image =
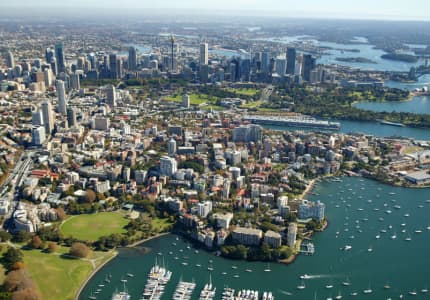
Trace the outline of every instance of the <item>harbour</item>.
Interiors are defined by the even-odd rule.
[[[407,298],[412,296],[409,292],[416,292],[415,299],[428,299],[429,295],[426,291],[430,282],[429,260],[426,254],[430,251],[430,245],[426,242],[430,235],[428,216],[430,205],[428,191],[419,189],[408,189],[393,187],[360,177],[344,177],[338,180],[324,180],[314,186],[313,194],[308,195],[309,200],[325,200],[328,218],[330,223],[326,231],[314,236],[312,240],[318,252],[311,256],[299,255],[295,262],[289,265],[270,263],[270,272],[264,272],[268,267],[267,263],[261,262],[234,261],[221,258],[201,249],[197,249],[188,241],[174,235],[169,235],[153,240],[131,249],[121,249],[119,255],[96,274],[85,288],[79,299],[87,299],[108,274],[112,274],[111,283],[106,285],[96,299],[110,299],[114,291],[122,287],[121,279],[128,272],[132,272],[135,276],[128,278],[127,287],[132,299],[140,299],[144,282],[156,258],[164,257],[166,265],[172,272],[172,278],[165,288],[163,296],[159,299],[171,299],[179,281],[193,282],[197,285],[190,299],[200,300],[200,293],[208,282],[210,274],[213,286],[217,288],[215,299],[223,299],[225,288],[235,289],[235,296],[239,290],[257,290],[262,297],[264,291],[271,292],[276,299],[313,299],[316,293],[316,299],[336,298],[339,293],[343,298],[374,299],[399,298],[400,294]],[[390,289],[383,288],[389,281]],[[399,274],[414,274],[410,276],[399,276]],[[333,285],[332,289],[327,289],[325,285]],[[307,273],[306,280],[300,277]],[[349,246],[347,251],[339,250]],[[386,210],[393,211],[387,215]],[[187,262],[186,267],[181,262]]]

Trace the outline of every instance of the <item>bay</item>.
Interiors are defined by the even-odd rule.
[[[186,241],[173,235],[158,238],[133,249],[122,249],[117,257],[100,270],[90,281],[78,299],[87,299],[108,274],[112,274],[111,283],[102,287],[96,299],[110,299],[115,289],[122,290],[121,279],[127,278],[127,287],[132,299],[139,299],[146,281],[147,275],[156,258],[164,261],[173,274],[162,299],[172,299],[172,294],[179,280],[195,280],[197,287],[192,299],[198,299],[198,294],[209,279],[208,265],[213,265],[212,279],[217,289],[217,299],[221,299],[221,291],[225,285],[237,289],[255,289],[261,292],[271,290],[277,299],[314,299],[315,292],[319,300],[330,296],[334,297],[340,293],[348,299],[350,292],[358,292],[357,299],[378,299],[397,298],[403,294],[406,298],[410,291],[417,291],[416,299],[428,299],[428,295],[424,295],[419,291],[430,284],[429,232],[430,221],[428,217],[430,210],[430,203],[426,202],[430,197],[427,189],[408,189],[390,186],[367,179],[344,177],[341,182],[324,181],[316,185],[312,194],[308,198],[313,201],[320,200],[326,203],[326,215],[329,221],[329,226],[326,231],[315,235],[313,241],[316,247],[316,254],[312,256],[299,256],[292,265],[270,264],[271,272],[263,272],[267,267],[267,263],[257,262],[234,261],[217,257],[201,249],[197,251]],[[298,276],[308,273],[312,278],[305,281],[306,287],[303,291],[296,288],[301,282]],[[347,287],[342,285],[348,276],[352,286]],[[374,292],[365,295],[362,291],[370,287]],[[353,247],[348,251],[340,250],[346,245]],[[388,283],[392,286],[387,290],[382,287]],[[328,283],[334,285],[332,289],[325,288]],[[127,277],[125,273],[132,273],[135,277]],[[412,241],[404,241],[409,235]],[[419,228],[423,233],[415,233]],[[253,272],[245,272],[247,268]]]

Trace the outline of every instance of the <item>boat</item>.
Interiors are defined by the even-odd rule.
[[[302,280],[300,285],[297,286],[297,289],[302,290],[306,288],[304,280]]]
[[[405,241],[411,241],[412,240],[409,234],[408,237],[405,238]]]
[[[201,264],[196,264],[195,266],[197,267],[201,267]]]
[[[202,290],[200,294],[199,300],[213,300],[215,297],[216,291],[216,287],[213,287],[211,277],[210,275],[209,281],[210,282],[206,284]]]
[[[266,269],[264,269],[264,272],[271,272],[270,265],[268,264]]]
[[[403,217],[409,217],[411,215],[407,213],[403,215],[405,216]]]
[[[312,277],[307,274],[303,274],[305,275],[301,275],[300,278],[301,279],[307,280],[308,279],[312,279],[310,278]]]
[[[324,287],[327,289],[332,289],[333,287],[332,281],[329,281],[331,282]]]
[[[91,300],[96,300],[97,299],[96,296],[95,297],[91,291],[91,295],[87,298]]]
[[[339,290],[337,297],[336,295],[335,299],[339,300],[342,299],[342,296]]]
[[[422,230],[415,230],[415,233],[422,233]]]
[[[388,283],[387,283],[382,287],[385,289],[391,289],[391,285]]]
[[[369,285],[367,289],[363,290],[363,293],[366,294],[371,294],[373,291],[370,286],[370,282]]]
[[[245,272],[249,272],[249,273],[253,271],[250,269],[246,269]]]
[[[422,290],[421,288],[421,293],[428,293],[428,288],[423,288]]]
[[[398,236],[394,233],[391,237],[391,239],[396,239],[397,237]]]
[[[359,294],[356,292],[352,292],[351,291],[350,296],[356,296]]]
[[[352,249],[352,246],[348,245],[345,245],[343,248],[344,251],[348,251]]]
[[[129,277],[134,277],[134,274],[130,273],[125,274]]]
[[[164,289],[168,282],[169,282],[172,275],[172,272],[168,270],[164,267],[160,266],[156,262],[149,272],[147,282],[144,288],[144,293],[143,291],[141,300],[159,300],[164,293]]]
[[[173,296],[173,299],[178,299],[187,300],[191,299],[191,297],[196,285],[194,282],[187,282],[180,280],[177,286]]]
[[[409,295],[414,296],[418,295],[417,294],[417,293],[414,289],[413,291],[409,291]]]
[[[237,269],[237,266],[234,265],[230,268],[234,269]]]
[[[342,282],[342,285],[345,286],[350,286],[351,284],[351,283],[348,277],[346,277],[346,280]]]
[[[232,277],[237,278],[241,277],[237,274],[236,274]]]
[[[372,252],[373,251],[373,247],[371,245],[367,250],[368,252]]]
[[[380,239],[380,235],[378,235],[380,234],[376,235],[375,239],[376,237],[376,239]]]
[[[116,292],[115,292],[112,297],[112,300],[130,300],[130,296],[127,291],[125,286],[125,282],[124,285],[123,291],[119,292],[120,293]]]
[[[396,209],[400,209],[402,207],[398,205],[396,205],[392,206]]]

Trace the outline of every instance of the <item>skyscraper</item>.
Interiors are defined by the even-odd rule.
[[[57,63],[58,71],[59,73],[67,71],[66,70],[65,59],[63,49],[63,44],[61,43],[57,43],[55,46],[55,56]]]
[[[292,75],[294,75],[295,71],[296,59],[296,49],[294,48],[288,48],[287,51],[287,68],[286,73]]]
[[[70,78],[70,87],[75,90],[79,90],[80,88],[80,79],[79,74],[75,74],[77,73],[73,74],[72,74]]]
[[[54,118],[53,114],[52,107],[51,103],[48,101],[46,101],[41,104],[41,108],[43,117],[43,123],[45,127],[45,130],[46,134],[51,134],[54,128]]]
[[[76,126],[77,124],[77,118],[76,109],[72,107],[71,107],[67,109],[67,116],[68,126],[71,127]]]
[[[60,80],[57,80],[56,84],[57,94],[58,99],[57,100],[57,109],[60,114],[66,115],[67,113],[67,103],[66,99],[65,86],[64,81]]]
[[[208,63],[208,43],[201,43],[200,46],[200,61],[199,59],[200,65],[207,65]]]
[[[172,138],[168,143],[168,154],[170,157],[174,157],[176,153],[177,149],[176,141]]]
[[[6,61],[7,67],[12,68],[16,67],[15,66],[14,56],[12,52],[10,51],[7,52]]]
[[[304,55],[303,56],[303,76],[304,80],[309,81],[310,81],[311,73],[311,72],[315,67],[315,62],[316,62],[315,58],[312,57],[312,55],[306,54]]]
[[[109,69],[110,77],[113,79],[118,79],[117,68],[117,58],[116,54],[110,54],[109,57]]]
[[[266,51],[262,53],[261,67],[261,71],[266,72],[268,72],[269,68],[270,60],[270,53]]]
[[[106,103],[111,107],[116,107],[117,103],[116,102],[116,90],[114,86],[113,85],[109,85],[106,90]]]
[[[175,39],[173,35],[170,36],[171,50],[171,71],[172,73],[175,69],[174,60],[174,47]]]
[[[128,62],[128,66],[129,70],[134,71],[137,69],[137,55],[136,48],[132,47],[130,47],[129,50]]]
[[[189,108],[190,106],[190,96],[188,94],[184,94],[182,97],[182,107]]]

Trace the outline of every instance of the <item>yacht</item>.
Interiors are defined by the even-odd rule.
[[[307,274],[303,274],[305,275],[301,275],[300,278],[306,280],[311,278],[312,277]]]
[[[266,269],[264,269],[264,272],[271,272],[271,270],[269,264],[268,264]]]
[[[250,269],[246,269],[245,272],[249,272],[249,273],[253,271]]]
[[[351,283],[348,277],[345,278],[347,279],[343,282],[342,283],[343,286],[350,286],[351,284]]]
[[[421,289],[421,293],[428,293],[428,288],[423,288],[425,289]]]
[[[342,295],[341,295],[340,291],[339,291],[337,296],[334,298],[339,300],[342,299]]]
[[[415,230],[415,233],[422,233],[422,230]]]
[[[305,289],[306,286],[305,285],[304,281],[302,280],[300,285],[297,286],[297,289],[301,290]]]
[[[352,292],[351,291],[350,296],[356,296],[359,294],[356,292]]]
[[[376,239],[380,239],[380,235],[378,235],[380,234],[376,235],[375,239],[376,237]]]
[[[414,290],[412,291],[411,292],[410,290],[409,295],[414,296],[418,295],[416,294],[418,293]]]
[[[408,214],[404,214],[404,217],[409,217],[411,215],[407,213]]]
[[[391,237],[391,239],[396,239],[397,237],[396,233],[394,233]]]
[[[370,246],[367,250],[368,252],[372,252],[373,250],[372,246]]]
[[[344,251],[348,251],[352,249],[352,246],[348,245],[346,245],[343,249]]]

